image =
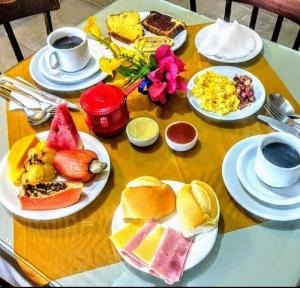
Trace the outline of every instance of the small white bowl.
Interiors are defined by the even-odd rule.
[[[177,151],[184,152],[182,151],[187,151],[193,148],[195,145],[198,139],[198,132],[195,126],[188,122],[182,121],[176,121],[178,122],[174,122],[167,126],[166,130],[165,131],[165,135],[166,141],[169,147],[174,150]],[[182,123],[190,125],[195,131],[195,136],[190,142],[184,143],[177,143],[170,139],[167,133],[168,129],[172,126],[179,123]]]
[[[144,147],[152,145],[158,139],[159,135],[159,126],[156,121],[150,118],[146,117],[139,117],[134,119],[129,122],[126,128],[126,133],[129,141],[134,145],[140,147]],[[154,127],[155,130],[152,136],[148,138],[142,138],[140,139],[133,136],[129,131],[130,126],[140,121],[145,121],[145,120],[150,122]]]

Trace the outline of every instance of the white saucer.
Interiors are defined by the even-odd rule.
[[[212,55],[207,55],[201,51],[200,45],[208,35],[213,27],[214,24],[211,24],[200,30],[197,34],[195,38],[195,43],[196,47],[200,54],[211,60],[212,60],[224,63],[239,63],[251,60],[252,59],[258,55],[262,49],[263,45],[263,42],[261,38],[256,31],[253,30],[245,26],[244,27],[248,32],[252,34],[255,40],[256,44],[256,48],[247,55],[241,58],[228,59],[220,58],[217,57]]]
[[[172,45],[171,50],[175,51],[183,45],[187,38],[187,30],[185,29],[176,35],[173,40],[174,42],[173,47]],[[111,40],[118,45],[127,48],[133,48],[134,46],[134,44],[133,43],[129,44],[122,42],[118,40],[113,37],[111,37]],[[151,12],[139,12],[141,21],[143,21],[150,13]],[[158,36],[145,29],[144,30],[144,36]]]
[[[289,187],[283,188],[275,188],[267,185],[258,178],[255,172],[254,168],[258,143],[256,143],[245,148],[238,158],[237,165],[237,173],[240,181],[247,191],[258,199],[267,203],[277,205],[291,205],[296,204],[300,202],[300,180],[294,185]]]
[[[238,204],[253,214],[263,218],[271,220],[284,221],[288,221],[293,220],[300,219],[300,203],[294,205],[288,206],[283,206],[273,205],[263,202],[252,196],[245,189],[240,182],[237,173],[236,169],[237,159],[244,149],[250,145],[258,143],[263,135],[257,135],[242,140],[234,145],[227,153],[223,161],[222,170],[222,174],[225,185],[228,191]]]
[[[92,86],[98,83],[107,77],[107,73],[102,72],[100,71],[95,73],[91,76],[87,78],[82,81],[66,85],[67,84],[61,84],[53,82],[48,79],[44,77],[39,68],[39,61],[42,56],[44,59],[44,54],[48,48],[45,46],[35,54],[32,58],[30,63],[29,70],[31,76],[36,83],[45,88],[49,90],[65,92],[68,92],[82,90]]]
[[[90,55],[90,59],[87,65],[82,70],[70,73],[71,72],[66,72],[59,69],[59,68],[54,70],[50,69],[46,63],[45,55],[41,56],[39,60],[39,68],[43,75],[49,80],[59,84],[66,84],[66,85],[75,83],[83,80],[91,76],[99,71],[99,65],[98,63],[100,58],[105,57],[112,57],[113,55],[111,51],[97,41],[92,39],[88,39],[88,44]],[[45,52],[48,50],[46,48]]]

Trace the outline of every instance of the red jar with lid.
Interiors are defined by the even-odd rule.
[[[108,84],[100,83],[95,86],[87,90],[81,95],[80,99],[80,103],[83,109],[86,113],[86,123],[88,127],[92,130],[98,135],[103,137],[107,137],[117,135],[124,129],[128,122],[129,118],[129,113],[127,107],[126,100],[126,96],[120,88],[116,86]]]

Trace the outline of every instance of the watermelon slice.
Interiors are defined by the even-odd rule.
[[[67,182],[59,181],[57,182],[43,182],[35,184],[26,184],[22,186],[20,191],[19,198],[22,209],[27,210],[49,210],[67,207],[79,201],[82,188],[83,188],[83,183],[79,182]]]
[[[82,141],[73,120],[71,115],[66,104],[61,104],[57,106],[55,115],[52,121],[50,130],[47,141],[47,146],[53,149],[58,150],[69,150],[82,149],[83,147]]]

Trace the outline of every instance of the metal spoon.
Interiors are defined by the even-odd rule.
[[[296,114],[294,109],[288,100],[280,94],[278,93],[271,93],[268,98],[269,104],[273,106],[279,112],[293,119],[300,119],[300,115]]]
[[[42,123],[46,121],[50,118],[51,114],[49,112],[45,111],[40,111],[42,110],[35,111],[27,107],[22,103],[18,100],[12,96],[8,96],[3,93],[0,93],[0,96],[3,98],[7,100],[11,100],[20,106],[23,111],[25,112],[27,119],[28,122],[33,125],[37,125]]]

